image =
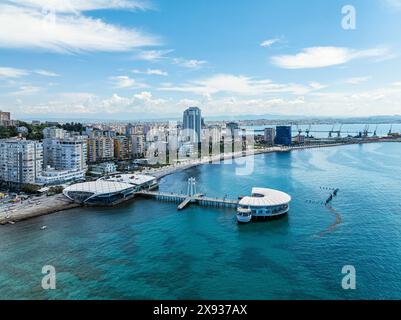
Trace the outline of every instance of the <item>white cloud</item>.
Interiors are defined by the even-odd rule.
[[[265,47],[269,47],[276,43],[280,41],[281,40],[276,38],[274,39],[270,39],[263,41],[260,45],[260,46]]]
[[[6,67],[0,67],[0,78],[4,77],[5,78],[17,78],[22,77],[28,75],[29,72],[25,70],[21,69],[12,68]]]
[[[165,49],[167,50],[145,50],[141,51],[134,56],[135,59],[149,61],[157,61],[165,59],[167,59],[166,55],[174,51],[170,49]]]
[[[233,93],[243,95],[255,95],[277,93],[282,93],[303,94],[309,92],[312,88],[296,84],[277,84],[268,79],[264,79],[260,80],[244,76],[240,76],[227,74],[218,74],[207,78],[193,81],[177,86],[170,85],[161,87],[160,91],[168,91],[185,92],[203,95],[209,95],[219,93]]]
[[[345,82],[348,84],[356,85],[370,80],[372,78],[369,76],[365,76],[367,77],[355,77],[347,79]]]
[[[124,89],[128,89],[143,88],[147,87],[147,85],[142,83],[137,82],[136,80],[131,78],[128,76],[117,76],[109,78],[114,82],[114,86],[117,88]]]
[[[207,63],[207,61],[201,60],[180,58],[167,56],[175,50],[169,49],[165,49],[163,50],[143,50],[137,53],[133,58],[138,60],[142,60],[152,62],[166,61],[172,64],[180,66],[185,68],[192,69],[199,69]]]
[[[17,96],[29,95],[33,95],[39,92],[41,89],[40,87],[32,86],[22,86],[20,87],[19,87],[18,91],[12,92],[11,91],[10,95]]]
[[[164,71],[157,69],[149,69],[146,72],[146,74],[151,75],[168,76],[168,73]]]
[[[152,97],[152,93],[150,92],[149,92],[146,91],[142,92],[138,94],[134,95],[134,97],[140,100],[147,100],[147,101],[151,99]]]
[[[309,85],[312,89],[318,90],[326,88],[327,86],[322,84],[318,82],[310,82]]]
[[[145,46],[157,45],[160,41],[155,37],[151,36],[134,29],[129,29],[106,23],[100,19],[96,19],[84,16],[80,14],[52,14],[35,7],[27,7],[12,5],[6,5],[2,4],[0,7],[0,47],[9,48],[31,48],[63,53],[69,52],[92,51],[126,51]]]
[[[8,2],[24,6],[33,8],[37,8],[47,10],[52,10],[63,13],[75,13],[85,11],[108,9],[137,9],[142,10],[151,9],[152,7],[151,3],[146,0],[77,0],[8,0]]]
[[[135,74],[158,75],[159,76],[168,76],[168,73],[162,70],[158,69],[148,69],[145,71],[141,71],[136,69],[131,71]]]
[[[303,49],[301,52],[294,55],[286,55],[276,56],[272,58],[272,63],[279,67],[287,69],[319,68],[345,64],[353,60],[361,58],[374,57],[382,57],[388,55],[388,50],[379,48],[364,50],[357,50],[341,47],[312,47]]]
[[[15,115],[39,115],[48,116],[61,115],[89,116],[93,118],[124,119],[180,117],[182,109],[190,105],[199,105],[206,117],[214,115],[264,115],[269,114],[288,115],[323,116],[359,116],[400,114],[401,91],[400,86],[388,86],[374,90],[347,92],[327,92],[311,91],[306,94],[293,95],[275,94],[268,96],[245,97],[237,94],[218,97],[210,97],[206,100],[202,98],[196,99],[190,99],[185,95],[176,99],[156,97],[149,91],[145,91],[129,96],[122,96],[115,94],[109,97],[101,97],[88,93],[69,93],[59,94],[54,98],[50,99],[46,96],[40,95],[41,102],[34,102],[34,97],[29,96],[26,101],[7,105],[12,107]],[[24,96],[18,96],[22,101]]]
[[[175,64],[181,66],[185,68],[192,69],[198,69],[202,67],[203,65],[207,64],[207,61],[202,60],[190,59],[178,58],[174,58],[173,60],[173,64]]]
[[[46,70],[35,70],[34,72],[39,75],[49,77],[59,77],[60,75],[54,72]]]

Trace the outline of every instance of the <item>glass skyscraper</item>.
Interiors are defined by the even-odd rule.
[[[192,140],[190,141],[197,143],[201,142],[201,125],[202,121],[201,110],[197,107],[191,107],[184,111],[183,118],[183,128],[185,136],[186,136]]]
[[[291,145],[292,141],[292,130],[291,126],[278,126],[277,125],[276,130],[275,144],[287,146]]]

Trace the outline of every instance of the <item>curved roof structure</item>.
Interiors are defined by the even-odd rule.
[[[272,189],[260,188],[252,188],[252,196],[244,197],[238,204],[242,206],[263,207],[279,206],[281,205],[288,204],[291,200],[291,196],[283,192],[276,190]]]
[[[98,180],[105,181],[109,181],[120,182],[134,185],[139,186],[141,186],[145,184],[150,183],[156,180],[156,177],[151,176],[147,175],[135,174],[116,174],[101,178]]]
[[[73,200],[77,200],[78,197],[77,194],[82,194],[84,197],[79,199],[84,202],[90,199],[95,197],[112,195],[125,192],[134,189],[134,186],[126,183],[115,182],[111,181],[107,181],[97,180],[99,181],[88,182],[76,184],[72,185],[63,190],[64,195]]]

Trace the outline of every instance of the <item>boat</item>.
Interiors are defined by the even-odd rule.
[[[242,208],[241,207],[237,209],[237,219],[238,223],[245,224],[251,222],[252,218],[252,212],[250,209]]]
[[[247,197],[243,197],[239,202],[237,210],[237,219],[239,223],[249,223],[253,219],[257,220],[258,219],[266,220],[280,217],[285,215],[289,212],[291,199],[291,196],[283,192],[277,190],[264,188],[252,188],[252,195]]]
[[[47,229],[47,226],[43,226],[42,225],[41,230],[43,230]]]

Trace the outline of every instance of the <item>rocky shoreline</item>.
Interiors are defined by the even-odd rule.
[[[74,203],[69,200],[62,195],[54,195],[56,196],[44,197],[40,198],[36,203],[41,202],[38,204],[25,202],[16,204],[12,209],[12,210],[0,212],[0,225],[11,224],[21,221],[41,216],[50,214],[79,207],[82,205]]]

